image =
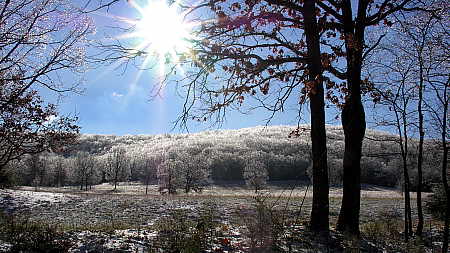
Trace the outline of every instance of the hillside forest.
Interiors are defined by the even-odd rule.
[[[71,185],[86,189],[94,185],[107,182],[113,183],[131,181],[140,181],[145,184],[158,184],[158,179],[164,185],[170,176],[171,191],[183,191],[188,192],[198,187],[221,182],[245,182],[252,188],[262,187],[270,181],[290,180],[297,181],[302,184],[311,182],[312,173],[309,134],[309,126],[304,125],[300,136],[288,136],[295,127],[287,126],[256,127],[237,130],[218,130],[189,134],[137,135],[120,136],[108,135],[81,135],[77,144],[59,152],[45,153],[30,156],[17,162],[10,164],[10,175],[17,185],[62,187]],[[403,173],[397,136],[384,132],[369,130],[364,141],[362,161],[362,183],[387,187],[396,187],[401,190]],[[341,127],[327,126],[327,145],[329,152],[328,166],[330,183],[334,186],[342,186],[342,161],[343,135]],[[424,173],[424,191],[431,191],[432,185],[439,183],[440,173],[439,167],[440,155],[438,143],[428,139],[425,146]],[[417,141],[412,139],[408,155],[408,167],[413,192],[417,184]]]

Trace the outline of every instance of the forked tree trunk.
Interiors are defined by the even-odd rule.
[[[308,53],[308,59],[309,82],[313,84],[309,93],[310,102],[312,155],[313,171],[313,200],[310,225],[312,231],[329,233],[329,188],[327,162],[326,133],[325,124],[324,93],[322,75],[322,69],[319,32],[318,30],[315,10],[316,0],[306,0],[304,4],[304,13],[303,13],[305,25],[304,27],[305,31]]]

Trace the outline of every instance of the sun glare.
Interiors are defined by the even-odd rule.
[[[150,53],[154,53],[160,56],[167,57],[168,53],[173,58],[180,53],[186,52],[189,48],[189,44],[188,40],[189,36],[189,29],[188,24],[183,21],[183,16],[177,9],[175,4],[168,6],[164,0],[158,0],[156,1],[149,1],[147,6],[138,9],[141,15],[141,18],[136,25],[136,37],[141,40],[140,50],[143,50]]]

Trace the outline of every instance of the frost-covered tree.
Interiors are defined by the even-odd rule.
[[[180,187],[184,188],[185,193],[188,193],[192,190],[199,191],[206,182],[209,176],[209,174],[206,154],[202,152],[198,149],[189,149],[179,154],[178,160],[180,160],[180,164],[176,169],[176,176],[179,177]]]
[[[170,194],[175,194],[177,189],[180,184],[180,178],[177,174],[177,169],[182,166],[182,162],[178,158],[178,153],[174,150],[170,150],[163,154],[163,159],[162,163],[158,165],[157,171],[157,175],[160,194],[164,194],[166,191]]]
[[[25,161],[26,168],[27,168],[25,184],[34,186],[37,190],[38,187],[43,185],[47,174],[46,167],[45,159],[40,156],[41,155],[35,154],[27,157]]]
[[[140,159],[142,168],[141,171],[141,179],[144,183],[146,187],[145,192],[145,194],[148,194],[148,187],[151,180],[157,179],[157,169],[160,165],[162,162],[162,158],[160,155],[154,154],[149,154],[151,155],[146,155]]]
[[[247,185],[254,189],[256,193],[263,188],[266,184],[268,177],[268,173],[266,165],[261,154],[259,153],[252,153],[247,159],[245,164],[244,173],[244,178]]]
[[[107,154],[106,159],[106,166],[107,176],[109,180],[113,182],[114,186],[114,190],[117,190],[117,186],[118,182],[127,178],[127,174],[128,160],[126,154],[126,150],[122,147],[116,147],[118,148],[114,148]]]
[[[81,74],[85,68],[85,57],[88,36],[94,32],[94,27],[90,18],[78,7],[73,5],[73,1],[63,0],[38,0],[34,1],[22,0],[6,0],[0,2],[0,171],[0,175],[4,166],[9,162],[18,159],[26,154],[35,154],[52,149],[57,148],[71,140],[78,131],[74,117],[62,117],[58,115],[55,105],[46,104],[39,95],[38,90],[43,88],[53,91],[58,94],[76,90],[81,81]],[[67,78],[60,73],[65,73]]]
[[[67,171],[69,167],[68,163],[69,159],[67,159],[62,156],[51,153],[53,154],[49,154],[46,158],[48,163],[49,172],[48,173],[48,184],[51,186],[60,187],[65,185],[68,176]]]
[[[378,124],[385,126],[393,126],[397,131],[403,170],[403,188],[405,192],[405,216],[411,217],[409,191],[416,186],[417,196],[418,220],[416,234],[420,236],[423,230],[424,220],[421,192],[423,185],[424,145],[425,135],[434,136],[427,128],[429,128],[432,116],[433,108],[441,108],[441,103],[433,100],[433,88],[436,83],[448,83],[449,72],[448,67],[448,19],[447,2],[440,0],[431,0],[426,2],[426,7],[401,19],[399,18],[390,31],[385,42],[373,56],[370,70],[375,87],[371,94],[376,105],[385,105],[381,109],[384,113],[387,109],[393,113],[376,114]],[[419,138],[417,155],[415,159],[414,167],[409,165],[409,153],[415,149],[412,137],[418,133]],[[405,223],[405,239],[412,235],[412,219],[408,218]],[[417,168],[416,185],[411,184],[411,168]],[[431,108],[426,107],[431,103]]]
[[[88,186],[92,185],[95,174],[95,168],[96,162],[94,157],[88,153],[86,152],[78,152],[75,158],[74,164],[75,174],[77,178],[78,182],[80,186],[80,190],[83,190],[83,185],[85,190],[88,190]]]

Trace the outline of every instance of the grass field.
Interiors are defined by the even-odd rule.
[[[294,187],[292,181],[268,185],[267,189],[256,194],[241,183],[221,184],[205,187],[202,193],[179,194],[170,196],[158,194],[156,185],[149,186],[149,194],[145,196],[145,186],[137,183],[121,183],[115,192],[110,184],[95,185],[88,191],[79,191],[76,187],[53,188],[44,188],[20,187],[15,190],[0,190],[0,206],[8,215],[18,220],[25,219],[29,223],[51,226],[61,233],[69,245],[66,249],[71,252],[83,252],[89,249],[107,252],[197,252],[261,252],[346,252],[355,246],[354,239],[350,240],[335,232],[334,228],[339,212],[342,189],[333,187],[330,191],[330,208],[332,235],[327,241],[320,240],[309,234],[306,229],[312,198],[312,188],[304,184]],[[361,223],[362,239],[356,243],[361,252],[409,252],[413,249],[419,252],[432,252],[439,245],[442,223],[433,219],[430,215],[426,214],[426,237],[420,242],[406,244],[402,242],[403,201],[401,192],[391,189],[372,186],[364,186],[362,191],[361,212]],[[5,250],[14,246],[6,237],[4,245]],[[412,194],[412,202],[415,211],[415,194]],[[194,251],[175,251],[181,249],[194,249]],[[197,242],[201,244],[192,245],[188,242]]]

